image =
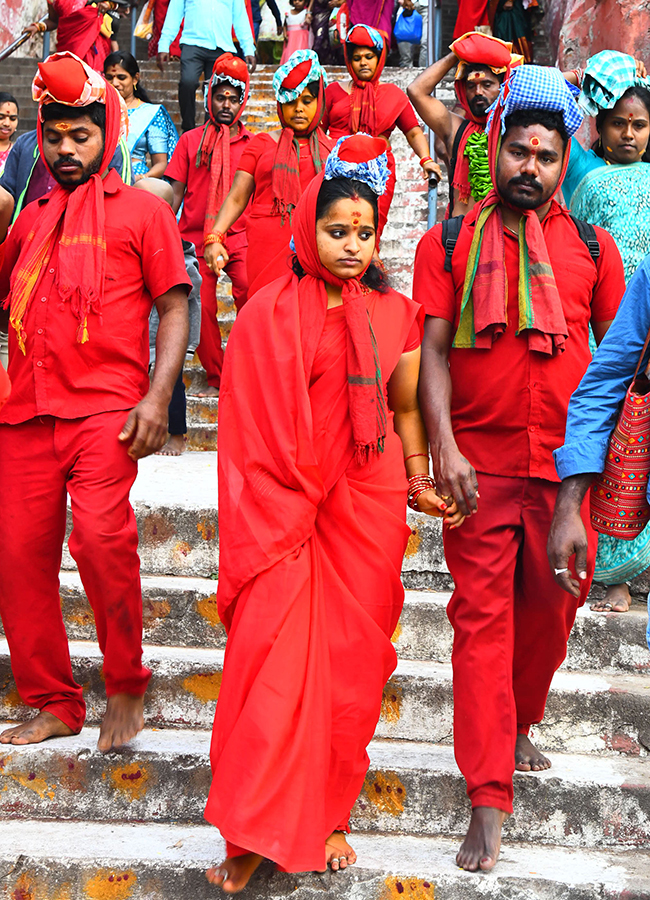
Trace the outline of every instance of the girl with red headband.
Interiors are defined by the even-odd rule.
[[[345,62],[350,74],[350,81],[333,83],[327,87],[325,94],[326,109],[324,127],[333,138],[361,132],[385,139],[390,175],[387,189],[379,201],[379,238],[385,226],[395,187],[395,159],[390,148],[390,134],[397,127],[402,131],[419,160],[425,177],[440,180],[442,174],[440,168],[431,158],[428,144],[406,94],[393,83],[380,84],[379,80],[386,61],[387,47],[385,38],[379,30],[366,25],[355,25],[350,29],[344,47]]]
[[[422,315],[417,304],[391,289],[373,261],[378,218],[377,201],[388,179],[384,141],[360,135],[341,140],[327,161],[326,170],[309,184],[293,213],[294,269],[264,288],[240,312],[229,341],[222,380],[219,443],[220,546],[219,614],[229,636],[211,749],[213,780],[205,814],[226,839],[227,860],[207,873],[209,880],[229,893],[240,892],[264,857],[289,872],[346,868],[357,859],[348,839],[350,811],[364,783],[368,765],[367,748],[379,719],[383,686],[397,665],[391,640],[405,597],[399,574],[410,530],[405,522],[406,503],[430,515],[445,515],[449,524],[459,524],[457,509],[444,507],[430,479],[427,441],[417,401]]]
[[[288,61],[275,72],[273,83],[281,128],[255,135],[242,155],[229,192],[216,216],[211,235],[206,235],[204,257],[207,266],[218,274],[228,261],[226,234],[251,201],[246,227],[248,244],[247,271],[250,297],[263,286],[286,271],[291,230],[292,213],[307,185],[321,170],[333,143],[319,127],[323,113],[326,74],[313,50],[296,51]]]

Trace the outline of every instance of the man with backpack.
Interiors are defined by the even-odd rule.
[[[470,177],[471,154],[485,157],[485,141],[479,138],[484,134],[488,107],[495,101],[508,70],[522,62],[522,57],[511,53],[512,44],[474,31],[454,41],[450,48],[452,52],[429,67],[414,80],[407,90],[409,98],[420,116],[436,135],[436,152],[447,168],[450,187],[449,215],[463,215],[472,208],[483,184],[472,185]],[[464,113],[464,117],[449,110],[442,101],[433,96],[434,90],[455,64],[456,68],[454,84],[458,102]],[[480,170],[481,165],[479,161],[471,170]],[[485,183],[479,176],[476,181]]]
[[[512,811],[514,769],[539,772],[552,764],[528,739],[530,726],[542,720],[551,679],[566,655],[567,640],[579,605],[584,603],[592,576],[596,541],[591,531],[586,572],[577,598],[561,589],[547,565],[546,546],[559,481],[553,462],[553,451],[562,444],[569,400],[589,364],[589,324],[600,342],[614,317],[625,287],[622,261],[612,237],[601,229],[578,225],[556,201],[568,160],[568,141],[582,120],[572,91],[557,68],[518,66],[502,89],[488,125],[490,172],[495,188],[463,218],[455,243],[442,240],[442,225],[436,225],[420,241],[415,261],[414,294],[426,311],[419,399],[430,439],[436,485],[442,497],[453,497],[468,519],[460,529],[444,529],[445,556],[456,587],[447,611],[454,628],[454,747],[472,805],[471,823],[456,862],[467,870],[492,869],[498,858],[502,823]]]

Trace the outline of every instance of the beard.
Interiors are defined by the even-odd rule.
[[[223,110],[215,115],[215,121],[219,124],[227,125],[231,125],[235,118],[235,113],[229,110]]]
[[[542,185],[533,178],[529,178],[525,176],[517,176],[509,181],[504,185],[498,184],[498,192],[506,203],[513,207],[521,209],[533,210],[542,206],[549,201],[558,185],[554,185],[552,190],[545,191]],[[534,190],[528,195],[523,195],[516,193],[517,186],[526,186],[530,187]]]
[[[467,99],[468,106],[472,114],[477,117],[481,117],[485,115],[488,108],[491,104],[487,98],[479,97],[475,97],[471,99]]]
[[[81,162],[73,157],[67,157],[57,160],[52,166],[52,174],[56,181],[63,187],[78,187],[88,182],[93,175],[99,174],[101,167],[101,163],[104,152],[103,145],[96,157],[84,167]],[[61,166],[75,164],[83,173],[81,179],[72,181],[68,180],[71,176],[61,176],[58,170]]]

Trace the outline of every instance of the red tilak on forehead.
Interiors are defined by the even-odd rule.
[[[360,199],[359,195],[355,193],[353,193],[350,198],[353,201],[358,202]]]
[[[482,70],[478,70],[468,74],[466,78],[467,82],[476,82],[484,80],[487,76],[486,72]]]
[[[361,211],[357,210],[353,210],[351,214],[352,218],[352,222],[355,226],[359,224],[361,216]]]

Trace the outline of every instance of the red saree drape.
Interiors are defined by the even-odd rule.
[[[95,70],[103,73],[103,64],[111,49],[110,39],[100,34],[103,18],[103,14],[99,12],[97,8],[84,5],[84,0],[56,0],[52,5],[59,17],[57,29],[57,52],[69,51],[80,58]]]
[[[250,850],[272,859],[287,872],[325,869],[325,840],[334,830],[346,827],[352,806],[361,789],[368,765],[367,749],[379,717],[383,687],[397,661],[391,640],[404,601],[400,572],[409,531],[405,519],[407,485],[402,447],[389,414],[384,453],[372,454],[365,466],[356,463],[348,382],[348,335],[344,307],[328,310],[324,282],[312,298],[319,310],[306,309],[294,275],[288,274],[260,290],[240,312],[226,351],[220,398],[219,476],[220,574],[218,594],[219,613],[228,631],[226,659],[211,748],[213,779],[205,816],[223,832],[230,857]],[[377,344],[384,387],[422,314],[416,303],[393,291],[383,295],[372,292],[365,299]]]

